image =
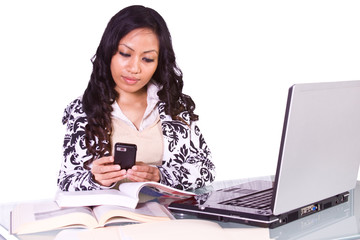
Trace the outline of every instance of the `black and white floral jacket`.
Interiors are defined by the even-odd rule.
[[[173,120],[170,116],[165,114],[164,107],[165,104],[160,102],[158,105],[164,140],[164,149],[162,165],[158,167],[161,174],[161,183],[178,189],[185,190],[195,189],[207,185],[213,181],[215,177],[215,167],[211,159],[211,153],[198,127],[195,122],[190,122],[188,113],[184,112],[179,115],[186,123],[177,120]],[[63,124],[66,125],[66,132],[63,147],[63,160],[58,178],[58,187],[64,191],[70,191],[91,190],[104,188],[93,180],[93,174],[83,165],[93,157],[86,148],[85,139],[85,127],[87,124],[87,118],[82,108],[82,102],[80,97],[69,104],[65,110],[63,118]],[[95,159],[100,156],[95,156]]]

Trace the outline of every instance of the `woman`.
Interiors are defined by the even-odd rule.
[[[163,18],[155,10],[141,6],[131,6],[122,10],[114,16],[107,25],[93,61],[93,69],[88,86],[83,95],[69,104],[64,113],[63,122],[67,127],[64,143],[64,160],[61,167],[58,179],[58,187],[64,191],[92,190],[115,187],[119,181],[154,181],[183,190],[199,188],[214,180],[215,167],[211,160],[211,154],[196,124],[198,117],[194,112],[195,104],[190,97],[182,93],[183,83],[181,70],[177,67],[170,34]],[[118,164],[114,164],[113,148],[116,141],[136,144],[138,149],[136,165],[128,170],[122,169]]]

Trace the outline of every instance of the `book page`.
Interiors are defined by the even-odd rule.
[[[91,208],[82,207],[76,208],[60,208],[54,201],[45,201],[33,203],[26,203],[17,205],[12,212],[11,227],[12,233],[21,234],[38,232],[51,230],[65,227],[80,226],[93,228],[97,226],[97,222],[94,216]]]
[[[156,236],[156,240],[166,240],[170,239],[173,240],[196,239],[217,240],[221,239],[228,240],[233,240],[244,239],[248,240],[269,239],[269,230],[266,228],[246,227],[232,228],[231,229],[223,228],[215,222],[206,220],[194,219],[181,219],[183,220],[178,220],[163,222],[146,223],[142,224],[134,225],[120,226],[118,229],[120,239],[125,239],[138,240],[149,239],[149,236]]]
[[[139,222],[143,222],[162,221],[169,220],[173,219],[171,213],[163,206],[156,202],[148,202],[146,203],[139,203],[136,209],[134,209],[118,206],[98,206],[93,209],[95,215],[100,225],[104,226],[109,223],[113,223],[118,221],[123,223],[124,219],[122,218],[127,218],[135,220]]]
[[[131,208],[135,208],[138,201],[138,197],[132,198],[127,194],[116,189],[105,189],[103,190],[79,191],[72,192],[58,191],[56,195],[55,199],[59,206],[64,207],[92,206],[103,205],[116,205],[125,206]]]
[[[16,230],[17,227],[20,226],[25,223],[32,222],[36,221],[36,214],[38,213],[40,214],[44,212],[55,211],[60,209],[57,205],[57,204],[51,201],[39,201],[41,202],[28,203],[20,204],[15,206],[14,210],[12,212],[11,225],[12,231]]]
[[[217,223],[209,221],[203,220],[195,220],[185,219],[183,220],[178,220],[163,222],[146,223],[137,225],[122,226],[118,228],[120,239],[125,239],[138,240],[149,239],[148,235],[149,236],[156,236],[156,240],[166,240],[170,239],[173,240],[196,239],[216,240],[220,239],[224,239],[229,240],[225,234],[226,234],[223,230]]]
[[[118,228],[120,227],[116,226],[112,226],[114,227],[99,228],[91,230],[87,230],[81,231],[77,233],[70,234],[65,238],[61,238],[58,240],[75,240],[73,239],[80,240],[97,240],[101,239],[108,240],[131,240],[131,238],[121,238],[119,234]],[[149,236],[146,238],[142,240],[150,240]]]
[[[79,240],[93,240],[97,239],[118,240],[145,240],[149,239],[164,240],[187,240],[192,239],[220,240],[218,239],[230,240],[220,226],[214,222],[202,220],[173,220],[175,221],[155,222],[107,228],[101,228],[90,230],[81,231],[77,236]],[[243,238],[247,240],[251,238]],[[238,240],[238,238],[231,238],[234,239]]]
[[[79,232],[76,236],[78,240],[95,240],[99,239],[114,240],[144,240],[148,239],[165,240],[196,240],[200,239],[213,240],[235,240],[244,239],[249,240],[270,239],[269,234],[269,229],[265,228],[248,227],[230,228],[223,228],[215,222],[211,221],[195,219],[182,219],[184,220],[179,220],[160,222],[156,222],[139,224],[122,226],[115,227],[99,228],[91,230],[86,230]]]

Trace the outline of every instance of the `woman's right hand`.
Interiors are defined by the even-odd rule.
[[[121,168],[118,164],[114,164],[114,157],[112,156],[106,156],[108,157],[103,157],[93,161],[91,172],[94,176],[94,180],[101,185],[104,186],[108,187],[117,182],[125,178],[126,178],[126,171],[125,169],[121,170]]]

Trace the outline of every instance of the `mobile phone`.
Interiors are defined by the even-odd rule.
[[[126,170],[131,168],[135,165],[136,159],[137,146],[135,144],[125,143],[121,143],[119,142],[115,144],[114,149],[114,162],[115,164],[119,164],[121,167],[121,169],[126,169]]]

